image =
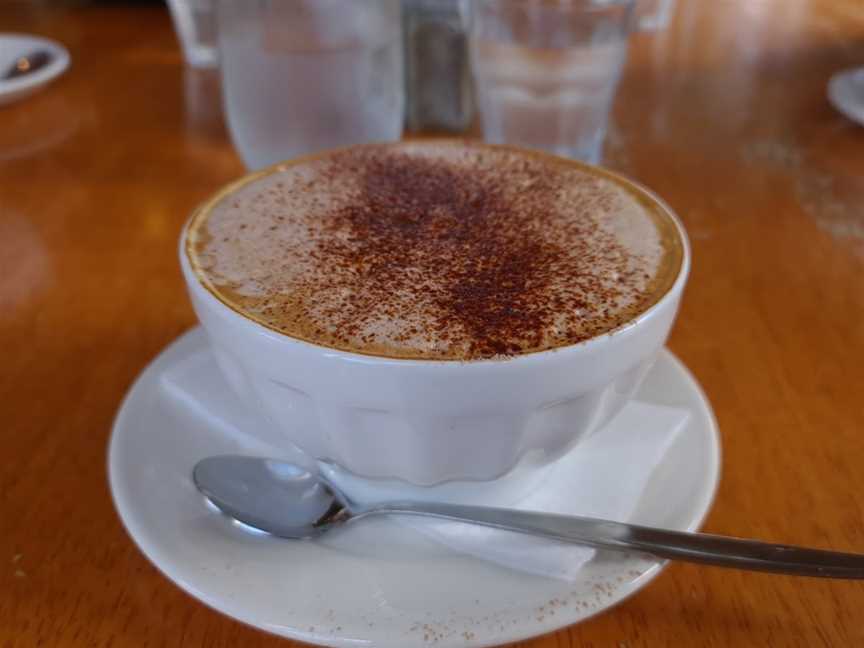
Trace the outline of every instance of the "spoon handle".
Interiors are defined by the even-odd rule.
[[[716,535],[675,531],[590,518],[498,508],[430,503],[395,502],[380,505],[358,514],[387,513],[426,516],[476,524],[617,551],[638,551],[662,558],[727,567],[804,576],[852,579],[864,579],[864,555],[805,548]]]

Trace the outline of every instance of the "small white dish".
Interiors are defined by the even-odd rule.
[[[4,74],[14,63],[19,57],[27,55],[39,50],[44,50],[50,53],[53,58],[46,66],[29,74],[8,80],[0,79],[0,105],[8,104],[28,96],[58,77],[69,67],[70,57],[67,49],[55,41],[40,37],[22,34],[0,33],[0,74]]]
[[[846,117],[864,126],[864,66],[844,70],[833,75],[828,83],[828,97],[833,106]]]
[[[189,476],[194,463],[204,456],[223,453],[267,454],[260,433],[245,435],[224,424],[226,412],[252,427],[260,424],[224,383],[213,359],[196,363],[193,358],[210,353],[204,332],[195,328],[166,349],[140,376],[127,395],[115,422],[109,450],[109,478],[115,505],[126,528],[143,553],[171,580],[191,595],[224,614],[268,632],[301,641],[335,647],[409,648],[432,645],[443,648],[493,646],[543,634],[581,621],[608,608],[642,588],[660,572],[664,562],[601,551],[583,569],[577,582],[558,581],[509,570],[453,551],[391,519],[372,519],[338,530],[315,542],[292,542],[251,533],[205,507]],[[710,507],[718,481],[720,457],[718,432],[710,405],[692,376],[672,354],[664,350],[636,396],[641,401],[685,409],[691,414],[686,425],[654,473],[631,521],[638,523],[685,530],[697,530]],[[179,369],[200,373],[212,400],[208,407],[176,399],[166,387],[166,375]],[[551,478],[542,487],[555,488]]]

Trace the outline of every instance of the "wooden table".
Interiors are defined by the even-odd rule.
[[[0,516],[0,644],[5,648],[41,646],[276,646],[280,641],[222,617],[182,593],[152,568],[127,537],[112,507],[106,483],[105,451],[114,412],[136,374],[168,343],[195,322],[178,272],[175,243],[181,225],[194,205],[243,169],[225,137],[214,76],[183,69],[166,10],[155,8],[36,10],[6,3],[0,7],[0,28],[54,36],[68,45],[74,61],[68,74],[46,91],[18,105],[0,108]],[[644,182],[668,200],[686,222],[695,252],[692,277],[671,346],[701,380],[717,411],[724,443],[723,481],[706,530],[864,552],[864,144],[864,130],[832,111],[824,92],[831,72],[864,62],[864,9],[859,0],[682,0],[673,28],[660,36],[636,36],[609,138],[609,163]],[[637,597],[584,624],[521,645],[539,648],[582,646],[864,646],[864,583],[796,579],[675,564]]]

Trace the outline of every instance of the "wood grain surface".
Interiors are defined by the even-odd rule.
[[[0,31],[34,32],[62,40],[72,53],[68,75],[28,101],[0,108],[0,640],[2,648],[86,646],[199,646],[216,647],[292,645],[222,617],[185,595],[158,573],[132,545],[113,510],[106,483],[106,445],[114,412],[134,377],[162,348],[194,323],[176,262],[177,233],[193,206],[243,170],[225,134],[214,75],[184,69],[165,8],[34,8],[0,2]],[[864,130],[833,111],[824,94],[831,73],[864,62],[864,5],[858,0],[682,0],[672,26],[664,34],[635,36],[608,140],[608,163],[652,187],[679,212],[693,238],[693,274],[670,345],[700,379],[717,410],[724,444],[723,481],[706,530],[846,550],[864,549]],[[864,583],[806,580],[675,564],[633,599],[584,624],[519,645],[531,648],[669,646],[864,646]]]

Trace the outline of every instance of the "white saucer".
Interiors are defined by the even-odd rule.
[[[0,33],[0,74],[4,73],[15,61],[20,56],[29,54],[38,50],[46,50],[52,54],[53,60],[46,66],[29,74],[9,80],[0,80],[0,106],[24,98],[50,82],[59,76],[68,68],[70,60],[69,54],[65,47],[52,40],[40,37],[22,34]]]
[[[171,580],[208,606],[246,623],[287,638],[334,647],[365,646],[388,648],[488,646],[521,640],[577,623],[625,599],[659,574],[663,562],[602,551],[583,568],[579,582],[570,583],[512,571],[450,550],[392,520],[380,517],[340,529],[315,542],[292,542],[250,533],[204,506],[189,477],[195,461],[210,454],[262,452],[260,444],[226,429],[214,411],[242,407],[226,387],[214,390],[212,411],[169,397],[162,381],[167,372],[196,355],[208,353],[206,336],[195,328],[166,349],[142,374],[127,395],[115,422],[109,452],[109,478],[115,505],[126,528],[145,555]],[[650,480],[632,522],[695,531],[711,506],[718,480],[720,459],[719,438],[711,407],[690,373],[670,352],[664,350],[637,397],[643,401],[687,409],[692,415]]]
[[[840,112],[850,119],[864,126],[864,65],[836,73],[830,79],[828,87],[828,97],[833,106]]]

